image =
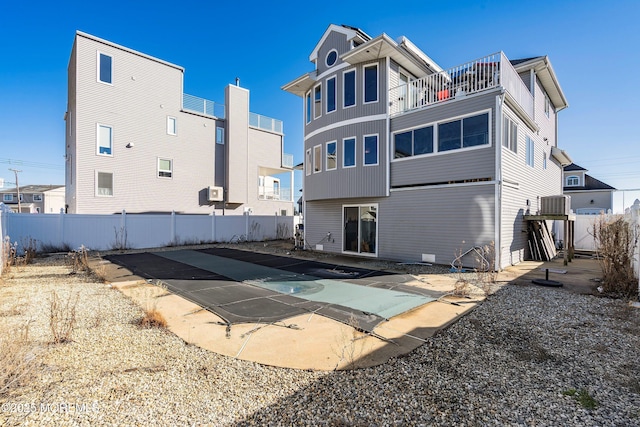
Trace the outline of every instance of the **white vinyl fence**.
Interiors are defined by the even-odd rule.
[[[0,213],[0,225],[3,238],[9,235],[11,242],[17,242],[19,250],[31,239],[35,239],[39,250],[59,250],[76,249],[83,245],[90,250],[137,249],[192,244],[219,242],[256,241],[293,238],[295,216],[262,216],[245,214],[241,216],[162,214],[128,214],[124,213],[116,215],[50,214],[30,214]]]

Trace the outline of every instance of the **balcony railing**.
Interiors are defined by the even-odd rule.
[[[283,126],[282,121],[265,116],[254,113],[249,113],[249,125],[260,129],[269,131],[277,133],[283,133]]]
[[[189,111],[204,115],[223,119],[225,116],[225,105],[220,103],[216,103],[213,101],[187,94],[183,94],[183,110]]]
[[[294,159],[292,154],[283,153],[282,156],[282,167],[289,168],[293,168],[293,165]]]
[[[500,52],[433,74],[403,84],[389,90],[389,99],[391,103],[390,111],[392,115],[420,108],[494,88],[502,85],[529,116],[533,118],[533,97],[520,77],[504,54]]]
[[[272,200],[287,201],[291,201],[291,188],[277,188],[265,186],[260,186],[259,191],[258,198],[261,200]]]

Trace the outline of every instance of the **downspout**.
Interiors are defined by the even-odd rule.
[[[386,58],[386,85],[385,89],[386,93],[386,131],[385,135],[386,159],[386,186],[385,193],[388,198],[390,195],[390,162],[391,158],[390,145],[390,103],[389,99],[390,77],[390,58],[388,55]]]
[[[502,110],[504,101],[505,94],[503,89],[500,95],[496,96],[495,119],[496,126],[495,133],[496,162],[495,179],[495,194],[494,198],[495,202],[495,234],[494,238],[495,246],[494,255],[495,257],[494,264],[497,269],[501,270],[502,266],[501,262],[502,258],[501,235],[502,226],[501,222],[502,212],[502,169],[501,165],[502,153],[502,140],[503,118],[503,114]]]

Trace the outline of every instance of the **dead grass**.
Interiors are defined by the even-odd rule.
[[[15,329],[5,329],[0,332],[0,396],[7,394],[14,388],[28,383],[35,375],[37,362],[37,355],[39,351],[36,345],[29,341],[29,321]]]
[[[79,293],[69,295],[66,301],[61,300],[55,291],[52,291],[50,306],[50,328],[53,338],[53,343],[64,343],[72,341],[72,334],[77,322],[76,315],[76,308],[79,298]]]
[[[167,322],[161,312],[154,307],[146,310],[144,316],[139,320],[138,325],[145,328],[167,328]]]

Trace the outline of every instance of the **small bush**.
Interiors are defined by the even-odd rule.
[[[90,271],[88,259],[88,253],[87,249],[82,245],[78,250],[69,252],[66,257],[66,264],[71,270],[70,274],[75,274],[79,272],[86,271],[86,272]]]
[[[17,265],[17,242],[11,243],[11,240],[9,236],[5,236],[2,242],[2,252],[3,272],[9,272],[12,265]]]
[[[638,243],[638,225],[632,224],[621,215],[609,216],[601,215],[594,225],[594,238],[596,242],[597,254],[603,273],[602,284],[603,292],[615,296],[626,298],[636,297],[638,293],[638,283],[634,271],[633,265],[635,250]]]
[[[145,310],[145,314],[138,322],[139,326],[146,328],[155,328],[153,327],[162,328],[166,328],[167,324],[166,320],[160,311],[158,311],[155,307],[150,309]]]
[[[50,329],[52,333],[54,343],[64,343],[72,341],[72,334],[77,321],[76,316],[76,308],[79,298],[79,294],[69,295],[69,297],[64,303],[60,298],[54,290],[53,290],[50,305]]]
[[[22,240],[22,246],[24,253],[24,264],[26,265],[31,263],[35,258],[37,254],[37,248],[38,244],[36,239],[29,237]]]

